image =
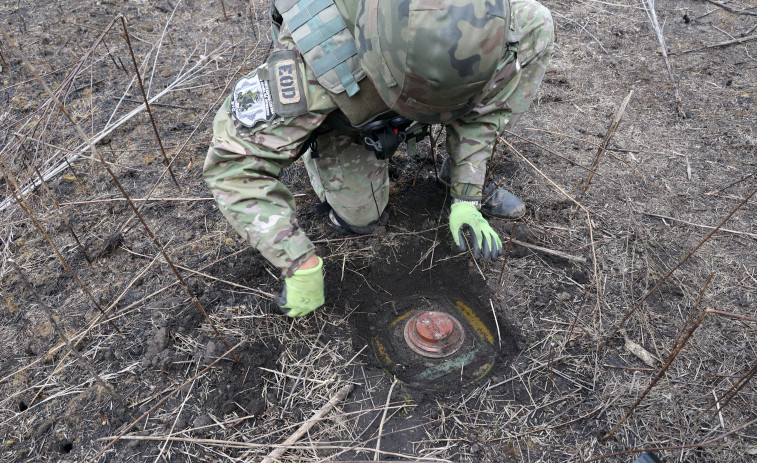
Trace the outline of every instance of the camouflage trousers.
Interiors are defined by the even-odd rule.
[[[314,253],[314,246],[297,224],[293,194],[278,180],[281,171],[297,158],[301,148],[312,132],[323,124],[327,116],[338,107],[317,81],[311,69],[298,57],[298,71],[304,82],[303,91],[307,104],[307,114],[293,117],[281,117],[249,127],[240,124],[231,114],[229,96],[218,111],[213,124],[213,138],[204,166],[204,177],[217,201],[220,210],[235,230],[287,277]],[[514,16],[522,32],[517,61],[502,61],[480,104],[464,116],[446,125],[446,146],[451,158],[452,196],[460,198],[479,199],[492,146],[497,136],[513,126],[530,105],[542,80],[553,50],[554,28],[549,10],[533,0],[511,0]],[[388,165],[387,160],[378,160],[356,140],[356,133],[333,130],[317,136],[317,158],[308,151],[303,158],[314,191],[322,201],[327,201],[339,216],[349,224],[361,226],[377,220],[387,206],[389,194]],[[291,36],[283,27],[276,49],[295,49]]]
[[[355,133],[333,130],[317,138],[318,157],[314,158],[310,150],[303,157],[310,181],[314,191],[321,201],[325,201],[349,225],[364,226],[376,221],[388,204],[389,194],[388,159],[379,160],[372,151],[367,150],[357,138]]]

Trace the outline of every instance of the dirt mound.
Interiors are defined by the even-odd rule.
[[[326,260],[328,304],[311,316],[294,321],[280,315],[270,298],[281,289],[281,277],[257,253],[244,246],[219,213],[200,173],[215,111],[236,80],[265,60],[270,50],[267,2],[35,2],[22,0],[0,3],[0,21],[103,155],[209,317],[204,317],[109,177],[45,94],[5,38],[0,43],[0,192],[0,461],[260,461],[349,384],[353,391],[284,453],[283,461],[396,459],[482,462],[581,461],[629,451],[607,460],[631,461],[637,449],[665,447],[657,452],[667,461],[754,461],[754,375],[757,304],[756,199],[747,200],[713,237],[697,247],[754,189],[757,181],[755,8],[747,2],[654,2],[685,118],[681,115],[646,0],[547,2],[557,23],[558,48],[533,108],[495,147],[489,174],[528,203],[528,214],[519,222],[492,221],[507,247],[506,258],[487,265],[451,251],[445,191],[434,180],[444,155],[443,128],[433,127],[434,144],[422,143],[416,158],[400,153],[391,160],[390,224],[371,237],[343,237],[329,227],[298,161],[281,175],[296,195],[299,220]],[[393,303],[419,293],[460,298],[498,322],[503,344],[490,375],[467,387],[432,392],[396,382],[380,368],[369,348],[371,319]],[[172,166],[169,174],[134,77],[132,60],[117,14],[124,14],[161,140]],[[703,319],[657,384],[624,421],[629,411],[699,317]],[[60,339],[65,335],[112,391],[102,387]],[[615,133],[608,137],[608,128],[631,89],[633,94]],[[34,294],[50,306],[62,333],[56,332]],[[25,214],[12,197],[15,182],[25,191]],[[32,285],[26,288],[9,261],[20,265]],[[47,185],[34,187],[37,167]],[[231,357],[215,326],[243,366]]]

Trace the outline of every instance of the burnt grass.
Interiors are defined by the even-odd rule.
[[[757,41],[712,46],[755,34],[757,8],[748,1],[655,1],[683,113],[679,113],[653,25],[639,0],[548,2],[557,24],[558,48],[533,107],[495,149],[490,176],[528,202],[528,214],[519,222],[491,221],[508,247],[507,259],[485,264],[453,251],[446,223],[449,199],[434,175],[444,156],[444,133],[434,127],[435,141],[420,144],[417,158],[399,151],[391,160],[390,223],[371,237],[343,237],[329,227],[300,161],[285,169],[282,179],[297,195],[298,219],[326,260],[327,306],[297,321],[281,316],[269,297],[280,290],[281,278],[265,260],[238,238],[218,211],[201,176],[214,113],[235,81],[264,61],[270,49],[265,1],[33,2],[22,0],[0,3],[0,22],[101,152],[205,311],[239,360],[235,361],[167,264],[103,167],[92,156],[5,39],[0,39],[0,156],[13,181],[28,186],[38,170],[66,167],[24,197],[33,222],[12,199],[8,176],[0,180],[0,255],[0,461],[260,461],[348,383],[353,391],[284,453],[279,461],[424,460],[472,462],[632,461],[642,448],[655,448],[665,462],[747,462],[755,459],[755,385],[747,374],[757,361],[757,207],[753,197],[668,278],[664,278],[757,186]],[[462,298],[498,321],[503,342],[494,369],[484,380],[464,388],[417,389],[395,382],[380,369],[367,346],[371,316],[386,305],[423,292]],[[146,111],[136,111],[142,100],[119,21],[88,54],[115,15],[124,14],[145,87],[155,99],[151,108],[180,190],[167,171]],[[622,419],[693,324],[709,307],[741,318],[708,313],[657,384],[610,437],[604,436]],[[621,101],[633,90],[632,97],[585,193],[583,187]],[[107,316],[103,316],[58,258],[36,221]],[[62,341],[64,335],[109,387],[103,388]],[[10,262],[18,263],[31,285],[26,287]],[[78,247],[61,215],[65,216],[83,245]],[[52,327],[44,309],[49,307],[61,332]]]

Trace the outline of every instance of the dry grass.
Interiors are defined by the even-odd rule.
[[[73,345],[137,417],[154,408],[106,454],[124,461],[260,461],[289,438],[348,383],[354,391],[285,451],[279,461],[583,461],[631,450],[659,448],[666,461],[754,461],[755,383],[757,325],[746,319],[708,315],[652,389],[611,436],[604,438],[642,395],[685,333],[707,308],[754,318],[757,314],[757,252],[754,199],[747,203],[667,279],[666,275],[755,189],[757,64],[749,37],[755,21],[747,2],[658,2],[548,1],[558,25],[559,46],[535,107],[499,147],[494,175],[528,202],[529,213],[514,231],[504,275],[501,262],[470,267],[458,256],[464,276],[486,281],[499,317],[514,324],[519,353],[474,387],[436,398],[395,383],[374,366],[351,321],[365,308],[350,303],[359,288],[339,294],[338,303],[299,321],[278,317],[270,300],[281,284],[273,269],[241,244],[215,208],[200,176],[213,113],[237,78],[264,60],[268,52],[267,5],[240,1],[215,4],[40,5],[22,1],[0,6],[2,22],[80,125],[97,144],[180,271],[247,368],[228,359],[210,324],[202,319],[112,183],[4,40],[0,42],[0,155],[14,177],[25,186],[30,210],[110,319],[110,324],[91,304],[38,231],[12,200],[5,180],[0,187],[0,366],[0,462],[92,459],[134,421],[58,339],[40,307],[9,265],[11,258],[21,266]],[[392,290],[370,275],[372,261],[395,267],[411,242],[420,250],[408,278],[423,278],[447,238],[443,216],[433,209],[420,229],[410,229],[400,208],[383,236],[357,239],[336,239],[312,214],[313,197],[299,163],[285,174],[307,216],[305,225],[341,281],[354,279],[379,294]],[[125,14],[160,135],[183,193],[171,181],[134,81],[125,42],[115,31],[97,38],[118,11]],[[400,170],[392,201],[407,201],[420,166],[420,179],[434,178],[434,167],[399,156],[392,165]],[[35,187],[34,165],[47,175],[47,184],[94,264],[89,266],[48,192]],[[601,160],[595,155],[622,100],[633,89],[634,95]],[[581,185],[590,185],[578,204],[565,198]],[[679,118],[670,78],[674,79],[686,118]],[[733,45],[700,50],[710,36]],[[671,66],[657,53],[664,40]],[[622,453],[607,460],[630,461],[634,456]],[[513,228],[495,221],[505,238]],[[644,6],[655,5],[654,26]]]

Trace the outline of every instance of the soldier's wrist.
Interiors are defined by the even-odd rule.
[[[296,270],[305,270],[317,267],[319,264],[319,260],[318,256],[314,253],[307,258]]]
[[[481,201],[479,200],[468,200],[456,198],[453,198],[452,203],[452,205],[457,204],[463,203],[472,205],[473,206],[478,210],[480,210],[481,205]]]
[[[305,240],[299,240],[295,239],[294,242],[290,242],[283,244],[286,254],[285,259],[279,258],[277,262],[286,262],[287,265],[279,267],[284,277],[289,277],[305,263],[310,258],[315,255],[315,247],[306,236],[302,232],[298,230],[299,232]],[[288,239],[292,240],[292,236]]]
[[[483,197],[482,192],[482,186],[469,183],[454,183],[450,191],[451,196],[455,199],[466,201],[481,201]]]

